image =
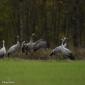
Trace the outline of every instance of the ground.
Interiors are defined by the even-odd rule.
[[[0,62],[0,85],[85,85],[85,61],[83,60],[79,61],[75,60],[77,61],[62,61],[64,60],[60,61],[59,59],[59,61],[51,60],[53,61],[49,60],[44,60],[46,61],[42,60],[43,61],[39,60],[31,60],[15,59],[1,59]]]

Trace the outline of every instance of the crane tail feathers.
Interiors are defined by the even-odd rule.
[[[75,56],[72,54],[71,53],[68,57],[72,60],[75,60]]]
[[[51,52],[50,56],[51,56],[55,53]]]

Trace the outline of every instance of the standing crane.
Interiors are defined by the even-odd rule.
[[[3,39],[3,46],[0,50],[0,58],[4,57],[6,54],[5,42]]]
[[[33,32],[29,42],[23,41],[21,46],[22,52],[23,54],[24,52],[27,56],[28,52],[32,52],[33,51],[33,47],[35,43],[34,41],[33,43],[33,37],[35,36],[35,32],[34,34]]]
[[[20,46],[20,42],[18,40],[17,43],[10,47],[7,52],[8,56],[17,52]]]
[[[75,58],[72,53],[72,51],[65,47],[67,46],[66,42],[64,45],[64,41],[67,39],[65,37],[63,40],[62,38],[62,41],[61,45],[52,50],[52,51],[50,55],[51,56],[54,54],[58,53],[62,53],[65,57],[71,59],[72,60],[76,59]]]

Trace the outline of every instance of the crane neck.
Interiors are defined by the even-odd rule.
[[[33,38],[31,36],[30,40],[30,43],[33,43]]]
[[[17,44],[19,44],[19,41],[17,41]]]
[[[63,46],[66,45],[66,41],[65,43],[66,38],[62,38],[64,39],[60,39],[62,40],[62,44]]]
[[[63,47],[64,41],[64,39],[62,39],[61,47],[62,45]]]

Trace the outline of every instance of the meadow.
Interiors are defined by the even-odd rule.
[[[51,60],[31,60],[15,59],[1,59],[0,62],[0,85],[85,85],[85,62],[84,60],[68,61],[63,60],[59,61]]]

